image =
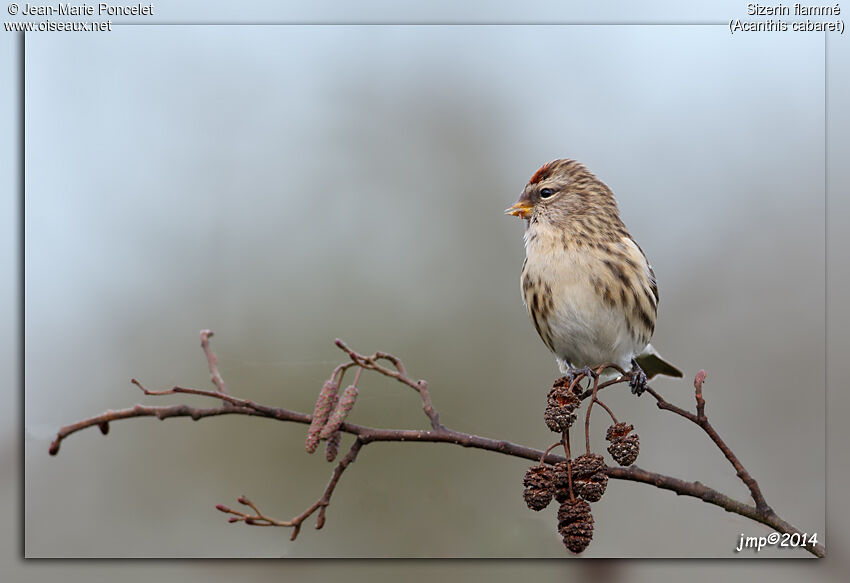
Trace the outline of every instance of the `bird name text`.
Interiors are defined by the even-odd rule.
[[[756,20],[732,19],[728,22],[731,35],[737,32],[784,32],[788,31],[801,32],[833,32],[844,33],[844,21],[840,18],[842,11],[839,3],[828,5],[807,5],[799,3],[789,4],[771,4],[747,3],[746,8],[746,14]],[[809,17],[832,17],[828,20],[813,20]],[[776,19],[772,17],[791,17],[787,20]],[[771,17],[765,20],[758,17]],[[803,20],[797,17],[807,17]]]

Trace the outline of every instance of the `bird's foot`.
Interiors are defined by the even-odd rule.
[[[648,380],[646,375],[634,359],[632,361],[632,368],[630,372],[631,377],[629,381],[629,385],[633,394],[640,396],[645,391],[648,386]]]
[[[574,368],[570,367],[566,373],[566,378],[571,386],[577,379],[581,377],[588,378],[596,378],[596,371],[587,366],[580,368]]]

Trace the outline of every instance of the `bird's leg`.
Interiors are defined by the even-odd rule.
[[[646,389],[648,385],[648,380],[646,375],[634,358],[630,363],[632,364],[632,368],[630,372],[631,377],[629,381],[629,385],[633,394],[640,396]]]

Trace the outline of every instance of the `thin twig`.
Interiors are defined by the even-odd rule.
[[[337,385],[341,386],[343,378],[347,369],[354,366],[358,366],[353,362],[349,362],[347,363],[343,363],[337,366],[332,373],[330,379],[333,383],[335,380]]]
[[[597,399],[597,395],[599,388],[599,379],[602,372],[607,366],[603,365],[598,368],[593,375],[593,384],[590,401],[586,412],[585,427],[586,452],[589,456],[590,452],[590,418],[593,405],[597,403],[602,403]],[[613,418],[613,413],[607,407],[603,405],[608,412]]]
[[[556,442],[547,448],[543,453],[540,458],[538,465],[543,466],[544,460],[552,450],[558,446],[564,444],[563,440]]]
[[[346,455],[337,465],[321,497],[313,504],[298,515],[287,521],[275,519],[266,515],[250,500],[244,495],[237,500],[242,504],[249,506],[255,514],[244,513],[219,503],[216,508],[221,511],[232,515],[227,522],[243,522],[249,525],[260,526],[292,527],[293,531],[290,536],[290,540],[295,540],[299,533],[303,522],[318,510],[316,525],[317,530],[324,526],[326,509],[330,503],[333,492],[342,474],[349,465],[354,462],[364,442],[357,438]]]
[[[439,413],[433,407],[428,390],[426,381],[422,380],[415,381],[409,378],[400,359],[388,353],[378,351],[372,356],[364,356],[357,353],[345,344],[341,339],[337,338],[334,344],[347,353],[354,363],[364,368],[376,371],[411,387],[420,395],[424,411],[431,423],[432,429],[439,431],[446,428],[440,423]],[[396,370],[389,369],[377,363],[379,359],[391,361]]]
[[[611,418],[614,424],[618,424],[618,421],[612,410],[600,400],[598,398],[593,401],[598,404],[606,410]]]
[[[702,386],[706,376],[705,372],[701,370],[696,376],[694,382],[697,405],[697,414],[692,413],[670,403],[654,390],[647,386],[647,391],[656,399],[658,408],[670,411],[689,420],[702,428],[736,470],[737,475],[749,490],[757,509],[765,514],[774,512],[766,501],[757,482],[745,468],[738,458],[712,426],[704,412],[705,406],[702,390]]]

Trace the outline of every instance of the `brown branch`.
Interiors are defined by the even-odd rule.
[[[678,495],[684,495],[698,498],[704,501],[768,526],[779,532],[791,534],[804,534],[800,530],[777,515],[772,510],[765,512],[752,505],[738,501],[699,482],[689,482],[676,478],[644,470],[636,466],[624,467],[607,467],[606,472],[609,478],[628,480],[647,484],[674,492]],[[826,549],[822,544],[803,547],[808,551],[818,557],[822,558],[826,556]]]
[[[745,468],[737,457],[712,426],[705,414],[705,402],[702,391],[702,387],[706,377],[705,371],[700,370],[696,376],[694,382],[697,407],[697,414],[690,413],[668,402],[653,389],[647,388],[651,395],[656,399],[658,408],[673,412],[689,420],[702,428],[735,469],[738,477],[745,484],[749,490],[758,510],[765,516],[774,512],[767,503],[762,493],[758,483]]]
[[[244,513],[219,504],[218,509],[232,515],[229,520],[257,526],[283,526],[293,528],[292,539],[296,537],[304,520],[318,511],[316,529],[324,526],[326,509],[343,472],[356,458],[363,446],[376,442],[410,442],[443,443],[495,452],[514,457],[553,464],[565,461],[566,457],[532,448],[502,440],[496,440],[450,429],[439,423],[439,416],[432,406],[426,382],[410,380],[399,358],[378,351],[370,357],[356,353],[339,339],[336,343],[352,361],[335,368],[332,380],[352,365],[375,371],[395,379],[417,391],[422,401],[424,411],[431,423],[431,430],[389,429],[367,427],[345,422],[340,425],[339,430],[357,437],[344,458],[337,464],[327,486],[319,499],[300,514],[286,521],[277,520],[262,513],[256,505],[245,497],[240,497],[239,502],[250,507],[254,514]],[[778,516],[765,502],[758,485],[710,424],[704,412],[705,402],[702,396],[702,386],[705,376],[702,370],[695,380],[697,407],[696,415],[667,402],[655,390],[648,388],[659,408],[672,411],[702,427],[733,465],[741,478],[750,488],[756,506],[738,501],[698,482],[689,482],[633,466],[628,468],[609,467],[605,470],[609,478],[645,483],[683,495],[693,497],[769,526],[780,532],[791,534],[802,532]],[[56,455],[63,440],[72,434],[95,425],[106,435],[110,422],[135,417],[155,417],[161,420],[178,417],[188,417],[194,420],[223,415],[244,415],[269,418],[281,421],[310,424],[313,416],[287,409],[267,406],[230,396],[217,372],[216,359],[208,345],[209,331],[204,348],[217,390],[213,391],[176,386],[158,391],[145,389],[136,379],[132,381],[148,396],[176,394],[189,394],[223,400],[222,406],[209,408],[192,407],[187,405],[159,406],[136,405],[131,408],[107,412],[61,428],[49,448],[50,455]],[[592,397],[603,388],[628,381],[630,375],[620,369],[620,376],[604,383],[595,382],[594,386],[580,395],[582,399]],[[804,548],[816,556],[825,557],[825,546],[818,544]],[[566,432],[561,441],[567,449],[570,437]],[[383,366],[378,360],[389,361],[395,370]]]
[[[230,508],[220,503],[215,507],[220,511],[234,515],[229,518],[228,523],[243,522],[250,525],[261,526],[293,527],[293,531],[290,536],[290,540],[295,540],[300,532],[301,523],[318,510],[318,515],[315,528],[320,530],[325,524],[326,509],[330,503],[331,497],[342,474],[349,465],[354,462],[364,442],[358,438],[354,442],[346,455],[337,465],[321,497],[313,504],[295,517],[287,521],[278,520],[267,516],[261,512],[253,502],[243,496],[238,499],[241,504],[249,506],[255,514],[244,513]]]

